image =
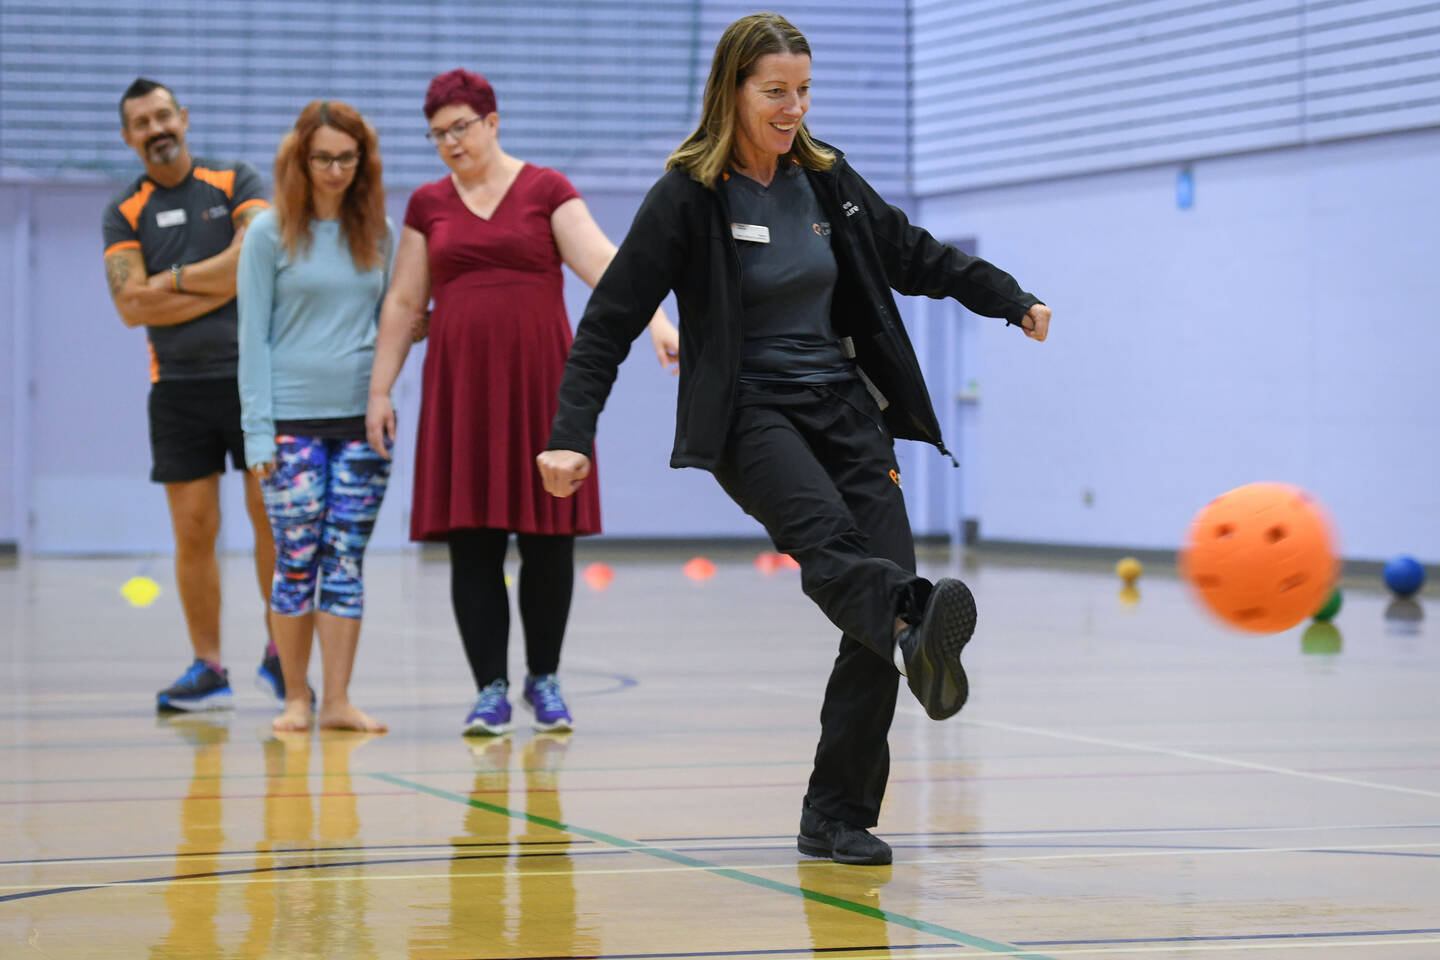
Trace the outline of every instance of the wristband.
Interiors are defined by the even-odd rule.
[[[181,264],[173,264],[171,268],[172,281],[172,285],[174,292],[183,292],[180,281],[182,268]]]

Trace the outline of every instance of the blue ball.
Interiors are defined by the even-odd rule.
[[[1408,597],[1419,591],[1425,581],[1425,569],[1418,561],[1407,555],[1398,555],[1387,562],[1383,571],[1383,578],[1387,587],[1400,597]]]

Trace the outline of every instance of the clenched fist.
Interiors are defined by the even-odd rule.
[[[565,450],[548,450],[539,454],[536,459],[546,491],[552,495],[561,498],[570,496],[579,488],[590,473],[590,462],[589,458],[577,452]]]

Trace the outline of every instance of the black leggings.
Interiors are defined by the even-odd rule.
[[[510,532],[492,529],[462,529],[450,531],[447,538],[452,566],[451,586],[452,604],[477,690],[508,676],[507,658],[510,611],[503,567]],[[571,602],[574,578],[573,535],[516,534],[521,561],[518,586],[519,607],[525,638],[528,673],[539,676],[556,672]]]

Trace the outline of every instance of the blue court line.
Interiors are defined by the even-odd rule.
[[[666,960],[670,958],[711,958],[788,955],[835,955],[868,951],[928,950],[952,948],[956,945],[949,940],[934,943],[914,944],[877,944],[862,946],[820,947],[809,946],[786,949],[780,948],[740,950],[613,954],[591,954],[568,956],[549,956],[542,958],[528,958],[528,960]],[[468,957],[464,960],[511,960],[504,957]]]
[[[381,773],[367,775],[390,784],[513,819],[586,837],[607,845],[629,850],[658,859],[705,871],[713,875],[837,908],[935,936],[992,953],[1015,957],[1019,960],[1055,960],[1040,954],[1026,953],[1009,944],[991,940],[893,912],[731,868],[727,868],[666,849],[648,846],[639,842],[492,804],[459,794]]]
[[[1018,946],[1039,947],[1102,945],[1110,946],[1170,943],[1287,940],[1292,940],[1440,934],[1440,928],[1405,929],[1319,932],[1303,932],[1267,934],[1192,936],[1141,938],[1084,939],[1016,942]]]
[[[514,840],[483,842],[463,842],[355,845],[321,847],[287,847],[200,851],[181,854],[175,852],[118,854],[0,861],[0,867],[62,864],[74,862],[91,863],[98,861],[110,861],[117,862],[158,859],[174,859],[178,856],[194,859],[253,855],[258,856],[276,856],[317,853],[349,852],[353,853],[398,850],[505,848],[529,846],[552,846],[563,843],[587,845],[593,841],[579,839],[545,841]]]
[[[1306,831],[1336,830],[1334,825],[1319,825],[1312,827],[1297,827],[1292,824],[1281,825],[1251,826],[1149,827],[1143,828],[1072,828],[1020,830],[924,832],[884,832],[885,837],[978,837],[1093,835],[1156,834],[1173,833],[1228,833],[1274,831],[1301,833]],[[665,842],[788,839],[788,835],[781,835],[660,837],[641,838],[642,842]],[[1421,829],[1440,829],[1440,823],[1428,824],[1375,824],[1343,825],[1339,829],[1388,830]]]

